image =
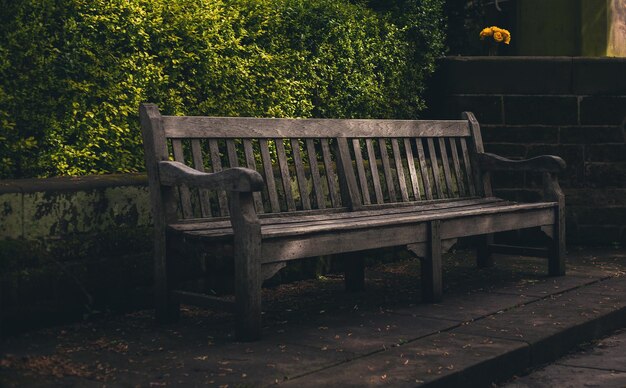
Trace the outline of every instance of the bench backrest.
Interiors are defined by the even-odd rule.
[[[148,172],[156,171],[155,163],[169,158],[184,163],[201,171],[216,172],[229,167],[247,167],[260,171],[266,185],[263,192],[254,194],[258,213],[273,213],[335,208],[357,209],[369,205],[480,196],[484,195],[484,187],[474,159],[476,152],[483,152],[478,124],[470,113],[464,113],[465,120],[399,120],[231,118],[188,116],[160,116],[155,105],[145,104],[142,108],[142,125],[145,141]],[[223,216],[228,214],[227,194],[179,187],[179,213],[184,218]]]

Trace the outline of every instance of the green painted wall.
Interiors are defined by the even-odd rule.
[[[612,20],[611,4],[617,0],[518,0],[516,40],[518,55],[529,56],[607,56],[607,50]]]

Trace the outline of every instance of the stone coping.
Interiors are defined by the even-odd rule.
[[[66,176],[62,177],[21,179],[9,180],[0,180],[0,194],[45,192],[49,191],[62,192],[89,191],[89,190],[113,187],[128,186],[147,186],[147,175],[140,173],[131,173],[127,174],[118,174],[92,175],[73,177]]]

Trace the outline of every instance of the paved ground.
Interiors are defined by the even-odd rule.
[[[452,253],[446,258],[444,303],[432,305],[419,304],[419,262],[408,260],[368,269],[367,291],[354,294],[344,293],[341,276],[331,276],[264,290],[264,339],[251,343],[236,343],[232,336],[232,319],[231,315],[185,307],[180,323],[167,326],[157,326],[147,311],[45,330],[3,340],[0,344],[0,386],[81,386],[264,386],[276,384],[301,387],[334,385],[341,386],[383,385],[398,386],[482,386],[504,381],[535,367],[557,359],[578,345],[601,337],[626,325],[626,249],[590,250],[570,250],[568,257],[568,276],[556,278],[547,278],[545,261],[518,257],[497,258],[495,268],[477,270],[467,252]]]
[[[626,387],[626,329],[622,329],[608,337],[585,346],[580,351],[562,358],[547,367],[537,370],[526,376],[514,379],[503,386],[505,388],[537,388],[560,387],[564,388],[571,387],[601,387],[605,388],[618,387]]]

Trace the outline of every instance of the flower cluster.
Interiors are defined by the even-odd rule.
[[[480,37],[482,41],[487,37],[492,37],[494,41],[498,43],[503,42],[506,44],[509,44],[511,39],[511,35],[509,31],[495,26],[484,28],[480,33]]]

